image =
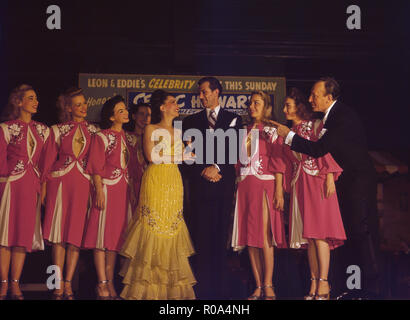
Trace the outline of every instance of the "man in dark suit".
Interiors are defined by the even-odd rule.
[[[285,142],[294,151],[306,154],[316,158],[321,157],[329,152],[342,168],[343,172],[336,184],[340,207],[347,236],[347,240],[343,246],[335,252],[336,258],[333,263],[337,267],[341,267],[335,276],[345,282],[338,285],[338,290],[348,292],[351,297],[377,294],[379,284],[378,255],[379,244],[378,239],[378,227],[376,203],[376,177],[374,167],[367,150],[367,145],[363,127],[355,111],[337,100],[340,93],[340,87],[334,78],[322,78],[313,86],[309,100],[314,111],[324,112],[324,128],[320,134],[321,138],[315,142],[304,139],[291,131],[285,126],[278,124],[278,133],[285,138]],[[347,268],[351,265],[359,266],[361,271],[360,287],[358,281],[353,281],[349,286]],[[347,290],[352,288],[353,283],[356,290]],[[341,257],[343,261],[338,261]]]
[[[203,142],[203,163],[200,163],[199,154],[194,148],[193,152],[197,155],[196,163],[192,165],[185,165],[183,172],[189,176],[190,210],[190,215],[187,222],[197,254],[192,259],[193,271],[199,283],[194,288],[199,299],[229,299],[227,288],[224,284],[227,270],[227,240],[230,214],[232,209],[235,180],[235,172],[234,165],[237,161],[238,130],[242,125],[242,120],[240,116],[222,109],[219,103],[219,97],[222,92],[222,86],[216,78],[206,77],[199,80],[199,96],[205,110],[185,118],[183,122],[184,141],[189,133],[188,129],[196,129],[200,131]],[[217,138],[213,135],[220,136],[230,132],[232,140],[225,137]],[[214,142],[214,146],[209,145],[211,135]],[[224,139],[225,147],[221,149],[221,143]]]

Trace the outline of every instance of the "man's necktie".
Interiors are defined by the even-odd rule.
[[[215,128],[216,120],[217,120],[216,118],[216,114],[214,110],[211,110],[208,120],[209,127],[210,129],[214,129]]]

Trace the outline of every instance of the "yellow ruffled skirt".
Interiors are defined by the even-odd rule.
[[[182,214],[183,202],[183,189],[182,180],[177,165],[173,164],[151,164],[144,173],[141,184],[140,197],[136,213],[128,228],[126,240],[120,253],[128,258],[122,267],[120,273],[123,277],[124,288],[120,296],[125,299],[150,300],[189,299],[196,299],[193,287],[196,281],[187,258],[195,252]]]

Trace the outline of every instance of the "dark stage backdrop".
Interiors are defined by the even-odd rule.
[[[371,149],[410,149],[407,137],[402,132],[407,123],[409,58],[410,1],[355,1],[361,10],[361,30],[349,30],[346,26],[348,1],[274,1],[268,0],[220,1],[216,0],[200,1],[179,0],[155,1],[79,1],[12,0],[0,2],[0,40],[1,70],[0,107],[6,105],[9,91],[20,83],[31,83],[37,90],[40,101],[40,110],[36,118],[48,124],[54,124],[57,118],[55,104],[58,94],[67,88],[76,84],[80,73],[176,75],[209,75],[239,77],[285,77],[288,87],[296,86],[308,94],[314,81],[324,75],[334,76],[342,86],[342,100],[356,109],[363,120]],[[48,30],[46,8],[52,4],[61,7],[61,30]]]

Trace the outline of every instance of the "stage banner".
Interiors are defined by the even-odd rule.
[[[79,86],[84,90],[89,108],[87,120],[94,122],[98,122],[101,109],[106,100],[118,94],[122,95],[125,99],[128,106],[142,102],[148,102],[153,91],[157,89],[162,89],[167,91],[174,95],[180,108],[181,117],[198,112],[203,108],[199,99],[197,82],[204,76],[192,75],[154,75],[132,74],[93,74],[79,73]],[[221,83],[223,88],[223,92],[220,98],[221,107],[226,110],[234,112],[240,115],[247,115],[247,105],[252,91],[262,90],[268,93],[271,97],[275,118],[281,122],[285,121],[284,115],[282,110],[284,99],[286,92],[286,80],[282,77],[246,77],[224,76],[215,76]]]

